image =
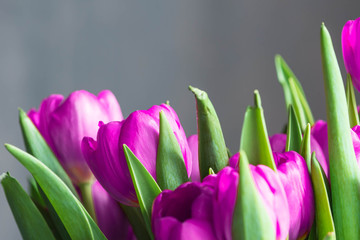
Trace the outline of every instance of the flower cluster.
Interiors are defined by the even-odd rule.
[[[336,236],[340,239],[360,239],[360,169],[360,126],[353,86],[360,91],[360,18],[346,23],[342,35],[343,55],[348,77],[347,87],[345,91],[330,36],[325,26],[321,26],[321,44],[328,117],[327,121],[314,121],[310,108],[300,83],[285,61],[279,55],[274,58],[279,81],[283,87],[288,115],[286,133],[279,133],[268,137],[260,96],[257,89],[254,93],[254,105],[246,110],[241,137],[239,151],[232,156],[227,148],[216,112],[206,92],[190,86],[189,88],[196,98],[198,134],[187,136],[174,109],[168,104],[155,105],[146,110],[136,110],[124,118],[115,96],[108,90],[101,91],[97,96],[84,90],[76,91],[65,98],[61,95],[51,95],[42,101],[38,109],[31,109],[26,113],[20,110],[20,122],[25,142],[27,153],[11,145],[5,146],[32,174],[30,198],[16,181],[8,174],[2,174],[1,179],[7,198],[23,237],[33,239],[204,239],[332,239]],[[31,227],[27,222],[35,222]]]

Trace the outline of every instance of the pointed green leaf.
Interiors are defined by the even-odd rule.
[[[3,173],[0,177],[3,188],[8,202],[20,231],[23,239],[28,240],[55,239],[49,227],[40,212],[22,187],[15,178],[13,178],[8,174]]]
[[[336,56],[333,47],[330,35],[324,24],[322,24],[320,37],[321,41],[321,50],[323,71],[327,110],[329,161],[332,197],[332,204],[333,216],[336,230],[336,234],[339,239],[360,239],[360,196],[359,191],[360,187],[359,168],[358,168],[352,142],[345,92],[341,75]]]
[[[168,189],[173,190],[183,183],[189,181],[185,165],[183,156],[178,142],[172,129],[164,113],[161,110],[160,115],[160,124],[159,141],[157,153],[156,168],[156,174],[157,182],[161,189]]]
[[[297,117],[302,120],[305,118],[305,123],[301,122],[304,128],[306,123],[313,125],[314,119],[312,114],[304,92],[302,87],[300,83],[295,75],[285,61],[280,55],[275,55],[275,66],[277,74],[278,79],[283,88],[285,99],[287,109],[290,104],[294,106],[299,103],[298,108],[299,111],[296,112],[296,114],[301,114],[302,118],[298,115]],[[290,81],[293,81],[293,86],[290,86]],[[296,100],[298,103],[295,103]]]
[[[156,182],[150,174],[142,164],[128,147],[124,143],[123,147],[127,163],[131,176],[134,186],[139,203],[142,214],[146,224],[146,227],[152,239],[153,239],[153,235],[151,229],[151,215],[152,205],[154,200],[161,192],[161,190]]]
[[[275,239],[275,229],[259,193],[257,189],[250,170],[248,160],[244,151],[240,151],[239,170],[239,179],[237,197],[233,216],[232,231],[232,239],[255,240],[262,239],[266,240]]]
[[[151,239],[146,229],[146,225],[140,209],[139,207],[133,207],[122,204],[119,203],[119,204],[123,210],[128,220],[131,225],[135,235],[136,235],[137,239],[146,240]]]
[[[211,168],[209,168],[209,175],[211,175],[215,174],[214,170]]]
[[[300,153],[301,155],[305,160],[307,164],[309,173],[311,173],[311,135],[311,127],[310,123],[308,123],[305,130],[303,138],[301,144]]]
[[[265,165],[271,168],[276,171],[276,167],[274,161],[270,144],[268,136],[267,131],[264,114],[262,109],[260,95],[256,89],[254,92],[254,98],[255,106],[253,107],[249,106],[246,111],[244,118],[240,144],[240,150],[246,152],[251,164],[256,165],[260,164]]]
[[[356,101],[353,84],[352,85],[352,80],[350,74],[347,74],[346,91],[346,97],[348,109],[349,118],[350,122],[350,126],[351,128],[357,125],[359,125],[359,116],[358,114]]]
[[[299,153],[300,151],[302,138],[301,129],[294,110],[292,106],[293,105],[289,105],[288,116],[288,126],[287,131],[286,150],[284,151],[295,151]]]
[[[29,153],[42,162],[60,178],[68,187],[77,198],[79,198],[77,193],[70,179],[62,167],[52,151],[36,127],[31,120],[23,110],[19,108],[19,120],[23,136],[23,137],[27,152]]]
[[[30,172],[46,195],[51,203],[72,239],[77,239],[81,240],[86,239],[93,239],[93,235],[87,218],[81,204],[61,179],[40,161],[31,155],[11,145],[7,144],[5,146],[10,153]]]
[[[189,86],[189,88],[194,94],[196,99],[197,111],[198,139],[199,142],[198,147],[198,151],[199,167],[201,179],[208,175],[208,171],[210,167],[216,172],[228,165],[228,159],[227,150],[220,123],[218,117],[214,108],[206,92],[196,88]]]
[[[298,119],[301,130],[305,129],[306,125],[308,122],[306,118],[305,112],[303,111],[299,96],[298,95],[298,91],[297,91],[295,82],[293,78],[289,78],[289,85],[291,92],[292,90],[293,102],[293,107],[296,115]]]
[[[316,227],[317,239],[322,239],[326,236],[328,232],[335,232],[335,227],[333,221],[330,204],[325,183],[326,179],[324,178],[321,171],[321,167],[317,160],[314,152],[312,155],[311,170],[311,177],[313,185],[314,192],[315,198],[315,209]]]

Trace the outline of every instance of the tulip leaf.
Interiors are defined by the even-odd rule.
[[[358,114],[356,101],[353,84],[352,85],[352,80],[350,74],[347,74],[346,91],[346,97],[348,109],[349,118],[350,122],[350,126],[351,128],[357,125],[359,125],[359,116]]]
[[[268,136],[263,109],[261,105],[261,101],[259,93],[256,89],[254,92],[254,98],[255,106],[249,106],[246,111],[244,118],[240,144],[240,149],[246,153],[251,164],[256,165],[260,164],[265,165],[276,171],[276,168]]]
[[[359,170],[354,152],[351,134],[345,92],[342,78],[330,35],[324,24],[322,24],[320,33],[322,62],[323,70],[327,112],[328,134],[329,163],[332,197],[332,207],[335,226],[338,239],[360,239],[360,196],[359,192],[360,184]]]
[[[310,123],[308,123],[305,130],[303,138],[301,143],[300,152],[301,156],[305,159],[308,169],[310,175],[311,173],[311,135],[311,127]]]
[[[19,120],[22,132],[23,137],[27,152],[29,153],[42,162],[60,178],[68,187],[75,196],[79,199],[78,195],[70,179],[62,167],[52,151],[36,127],[31,120],[23,110],[19,108]]]
[[[189,86],[189,90],[191,90],[195,96],[196,99],[197,111],[198,141],[198,154],[200,175],[202,179],[208,175],[209,168],[212,168],[216,172],[220,171],[223,168],[228,165],[228,158],[227,150],[220,123],[218,117],[214,108],[206,92],[196,88]]]
[[[145,221],[147,230],[153,240],[153,235],[151,229],[151,219],[152,205],[155,198],[161,193],[161,189],[151,175],[128,147],[124,143],[123,147],[127,163],[131,176],[134,186],[139,203],[142,215]]]
[[[287,135],[285,152],[291,151],[295,151],[299,153],[300,152],[302,139],[301,129],[294,110],[292,106],[293,105],[289,105],[288,116]]]
[[[275,55],[275,66],[277,74],[278,80],[283,88],[285,99],[287,110],[289,105],[293,105],[296,109],[297,118],[301,120],[301,127],[304,128],[307,123],[314,124],[314,120],[313,116],[302,87],[300,83],[295,75],[285,61],[280,55]]]
[[[54,208],[69,234],[72,239],[93,239],[93,235],[88,220],[80,202],[78,200],[72,193],[62,180],[46,166],[40,161],[31,155],[11,145],[7,144],[5,146],[10,153],[30,172],[37,182]]]
[[[239,179],[236,202],[233,216],[232,231],[232,239],[243,239],[245,240],[249,239],[275,239],[275,230],[272,222],[268,214],[263,201],[257,189],[250,169],[248,160],[245,151],[240,151],[239,168]]]
[[[209,168],[209,175],[211,175],[215,174],[214,170],[211,168]]]
[[[336,238],[335,232],[330,232],[322,239],[325,240],[335,240]]]
[[[315,151],[312,155],[311,170],[311,177],[313,185],[314,192],[315,198],[315,216],[317,239],[322,239],[326,236],[328,232],[335,232],[335,228],[332,216],[331,209],[326,186],[324,177],[322,173],[320,165],[316,158]]]
[[[156,169],[156,178],[160,188],[173,190],[183,183],[189,180],[186,169],[183,156],[181,151],[180,146],[172,129],[163,111],[160,111],[160,127],[158,148],[157,152]]]
[[[119,203],[127,218],[132,227],[132,229],[137,238],[137,239],[146,240],[151,239],[147,231],[143,216],[142,215],[140,208],[136,207],[129,206],[122,204]]]
[[[8,173],[6,175],[5,173],[0,176],[1,182],[8,202],[20,231],[23,239],[28,240],[55,239],[50,229],[45,220],[36,206],[16,179],[11,177]]]

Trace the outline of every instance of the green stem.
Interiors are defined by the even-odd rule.
[[[85,182],[87,183],[82,183],[77,186],[79,187],[81,194],[82,198],[82,202],[84,207],[95,222],[97,222],[95,212],[92,195],[92,186],[93,182]]]

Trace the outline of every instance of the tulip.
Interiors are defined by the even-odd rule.
[[[232,239],[231,232],[232,221],[234,208],[237,195],[237,187],[239,179],[239,173],[230,167],[226,167],[216,174],[210,175],[203,179],[203,183],[187,183],[183,184],[173,191],[167,190],[163,191],[155,200],[153,205],[152,220],[153,231],[156,239],[176,239],[180,240],[185,239]],[[278,176],[269,168],[265,166],[250,166],[255,182],[266,207],[276,230],[277,239],[286,239],[289,227],[289,215],[287,201],[284,190]]]
[[[328,172],[329,170],[328,165],[328,161],[325,155],[324,149],[326,148],[327,150],[327,134],[326,137],[326,143],[325,141],[321,135],[324,132],[321,132],[321,134],[317,134],[319,133],[314,134],[315,130],[318,131],[323,131],[319,129],[323,127],[323,121],[319,121],[315,123],[311,132],[310,140],[311,152],[315,152],[317,158],[324,171],[326,176],[328,177]],[[276,134],[270,137],[270,142],[271,148],[273,152],[282,153],[286,152],[285,151],[286,143],[286,134]],[[319,140],[320,142],[317,141]]]
[[[195,134],[187,138],[189,146],[192,156],[192,163],[191,180],[194,182],[200,182],[200,173],[199,169],[198,152],[198,135]]]
[[[298,153],[292,151],[284,153],[273,152],[274,160],[277,167],[279,177],[284,188],[286,195],[290,213],[290,221],[289,240],[297,239],[307,235],[311,228],[314,217],[314,196],[310,177],[305,160]],[[238,169],[239,156],[236,154],[229,161],[231,167]],[[277,138],[281,138],[278,135]]]
[[[98,129],[98,121],[108,122],[115,120],[122,120],[123,118],[120,107],[115,97],[110,91],[106,90],[102,91],[96,96],[84,90],[72,92],[66,100],[62,95],[51,95],[42,101],[38,111],[32,108],[29,112],[28,115],[40,132],[56,156],[75,185],[79,185],[91,181],[93,176],[83,156],[81,149],[81,141],[84,136],[95,137]]]
[[[98,181],[95,181],[92,186],[92,195],[97,223],[99,227],[108,240],[128,240],[135,239],[132,229],[125,215],[119,205],[102,187]]]
[[[138,202],[123,150],[123,145],[126,144],[144,166],[154,179],[156,179],[156,162],[159,133],[159,112],[163,111],[170,124],[181,150],[189,177],[191,173],[191,152],[188,145],[185,133],[175,112],[169,105],[163,104],[158,106],[156,105],[147,110],[141,110],[131,113],[128,118],[120,122],[115,121],[107,124],[101,124],[98,132],[96,141],[90,137],[85,137],[82,142],[83,153],[88,164],[95,176],[101,184],[117,201],[130,206],[138,206]]]
[[[342,32],[342,48],[344,61],[346,70],[350,75],[352,79],[353,84],[358,91],[360,91],[360,34],[360,17],[355,20],[349,20],[344,26]]]
[[[290,216],[291,216],[290,221],[289,240],[303,238],[310,232],[314,218],[314,195],[311,180],[305,160],[297,152],[289,151],[291,152],[279,153],[274,153],[274,158],[280,178],[285,190],[289,206]]]

